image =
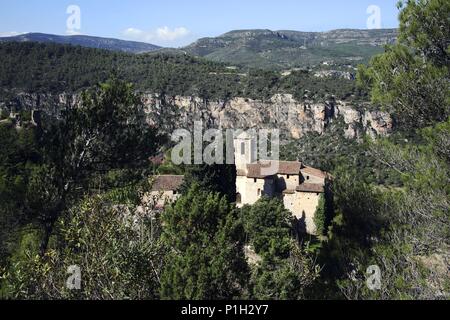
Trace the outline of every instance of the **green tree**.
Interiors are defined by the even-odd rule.
[[[277,199],[264,197],[252,206],[245,206],[242,210],[241,215],[247,237],[247,241],[252,244],[257,254],[265,255],[285,258],[289,256],[289,252],[291,243],[292,213],[285,209],[283,203]]]
[[[20,229],[31,222],[28,216],[29,203],[27,196],[32,190],[31,177],[41,164],[41,155],[38,149],[36,138],[36,133],[34,128],[25,127],[18,130],[11,122],[0,123],[0,204],[0,228],[3,232],[0,232],[0,265],[5,266],[11,254],[19,241],[20,233]]]
[[[92,177],[107,173],[113,170],[130,170],[130,177],[142,179],[142,172],[148,169],[148,159],[154,152],[161,141],[154,129],[147,124],[145,111],[139,96],[135,94],[131,85],[116,80],[112,80],[93,90],[88,91],[83,94],[81,106],[63,110],[59,119],[47,119],[42,126],[41,143],[46,166],[35,176],[35,185],[43,191],[36,194],[34,210],[44,228],[44,235],[41,246],[42,255],[47,246],[53,227],[61,213],[68,208],[68,204],[83,196]],[[47,210],[42,210],[43,204]]]
[[[314,218],[314,222],[316,226],[317,230],[317,234],[322,235],[325,233],[327,226],[327,217],[325,196],[322,193],[319,199],[319,201],[318,206],[315,212]]]
[[[8,118],[9,116],[8,112],[6,110],[2,109],[0,111],[0,120],[4,120]]]
[[[184,193],[188,192],[189,188],[193,183],[197,183],[201,189],[212,192],[217,192],[227,196],[228,201],[234,202],[236,199],[236,167],[233,165],[192,165],[186,167],[185,174],[184,173],[185,178],[181,190]]]
[[[358,81],[361,87],[369,88],[373,102],[389,107],[404,130],[427,126],[436,121],[444,121],[450,116],[450,89],[448,85],[450,77],[450,22],[448,18],[450,14],[450,4],[445,0],[408,0],[399,2],[399,6],[402,10],[400,14],[400,31],[398,44],[388,47],[386,52],[372,59],[369,67],[361,66],[358,73]]]
[[[245,292],[248,279],[247,264],[245,260],[243,251],[242,230],[236,212],[226,199],[218,193],[209,193],[202,190],[195,182],[190,190],[172,206],[166,209],[162,217],[163,227],[162,241],[169,251],[165,268],[161,276],[161,298],[166,299],[230,299],[242,297]]]
[[[448,259],[450,214],[448,179],[449,175],[448,146],[450,139],[449,104],[449,64],[450,26],[449,21],[450,3],[440,0],[410,0],[401,2],[399,44],[388,48],[386,53],[374,58],[369,67],[362,67],[359,72],[359,82],[370,89],[373,101],[392,107],[391,111],[399,123],[401,131],[408,131],[388,138],[379,139],[368,145],[369,156],[377,160],[387,175],[401,179],[401,184],[394,186],[385,181],[384,185],[375,186],[353,172],[335,172],[334,192],[336,209],[339,214],[332,227],[331,238],[324,251],[328,258],[325,279],[330,273],[343,296],[349,299],[442,299],[449,290],[450,278],[445,270]],[[366,268],[372,264],[380,267],[383,279],[381,289],[373,292],[366,285]]]
[[[164,252],[159,242],[160,227],[157,218],[151,223],[150,218],[136,219],[130,213],[133,207],[114,205],[109,196],[95,196],[70,209],[67,215],[56,223],[57,235],[43,257],[37,251],[25,250],[23,258],[14,262],[7,273],[3,275],[7,297],[15,299],[86,299],[90,300],[131,299],[157,299],[159,295],[159,277],[164,259]],[[69,266],[78,266],[81,272],[81,290],[71,290],[65,285],[69,276],[68,271]]]
[[[319,274],[319,269],[312,259],[292,237],[292,214],[284,208],[283,204],[279,199],[262,198],[255,205],[242,207],[241,216],[247,237],[247,243],[253,247],[256,254],[260,257],[260,261],[253,265],[250,285],[252,298],[265,300],[270,299],[276,300],[283,299],[291,300],[302,299],[306,298],[306,292],[316,280]]]
[[[319,277],[320,273],[320,268],[315,263],[313,259],[307,255],[304,251],[298,244],[291,240],[290,256],[285,259],[269,260],[265,259],[258,265],[254,269],[252,275],[252,298],[260,300],[303,300],[309,298],[309,291]]]
[[[419,131],[420,142],[413,144],[398,143],[391,138],[380,139],[372,143],[370,151],[384,165],[386,172],[401,176],[403,183],[401,188],[388,185],[374,186],[346,171],[337,172],[333,187],[337,217],[334,221],[328,241],[322,254],[326,267],[322,275],[324,280],[330,280],[337,284],[342,295],[349,299],[435,299],[442,298],[444,293],[448,291],[450,280],[446,271],[450,233],[449,225],[450,213],[448,179],[449,175],[448,148],[443,148],[450,140],[450,120]],[[373,291],[366,286],[366,269],[373,264],[380,267],[383,278],[381,290]]]

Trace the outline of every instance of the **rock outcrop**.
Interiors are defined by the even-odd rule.
[[[307,102],[298,102],[291,94],[277,94],[268,101],[262,101],[243,98],[234,98],[228,101],[206,101],[197,97],[166,97],[162,98],[154,95],[144,95],[144,101],[153,124],[163,125],[169,131],[179,128],[191,129],[195,121],[202,121],[205,126],[210,128],[231,129],[248,129],[253,128],[280,129],[284,136],[298,139],[308,132],[324,133],[328,126],[341,117],[345,126],[346,138],[357,138],[366,133],[372,136],[387,135],[393,130],[393,122],[389,114],[379,111],[364,111],[358,110],[353,106],[341,101],[331,101],[323,103]]]
[[[342,119],[345,126],[345,134],[347,138],[357,138],[366,133],[372,136],[389,134],[393,127],[393,122],[389,114],[379,111],[370,111],[357,107],[342,101],[331,101],[320,103],[309,101],[302,102],[298,101],[290,94],[277,94],[267,101],[255,100],[237,97],[226,101],[207,101],[198,97],[168,96],[160,97],[154,94],[143,94],[143,102],[148,113],[150,123],[156,125],[169,133],[181,128],[191,130],[195,121],[202,121],[205,127],[225,129],[248,129],[253,128],[280,129],[284,137],[297,139],[309,132],[324,133],[328,126],[335,121]],[[12,100],[8,102],[0,102],[0,107],[16,111],[25,110],[42,110],[56,115],[67,106],[77,106],[80,102],[80,96],[67,94],[52,95],[48,94],[32,94],[20,93]]]

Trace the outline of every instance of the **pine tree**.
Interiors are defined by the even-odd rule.
[[[373,58],[369,67],[360,66],[358,74],[358,80],[360,87],[369,89],[373,102],[382,104],[392,112],[404,131],[428,126],[437,121],[445,121],[450,115],[450,89],[448,85],[450,78],[450,23],[448,17],[450,13],[450,3],[446,0],[408,0],[399,2],[400,13],[400,31],[398,44],[387,47],[386,53]]]
[[[194,183],[185,196],[181,198],[172,206],[166,209],[162,217],[163,221],[163,229],[162,240],[169,252],[166,263],[166,267],[161,277],[161,298],[166,299],[230,299],[242,297],[246,290],[247,274],[247,266],[243,252],[242,229],[237,218],[236,212],[226,199],[218,193],[209,193],[202,190],[199,185]]]

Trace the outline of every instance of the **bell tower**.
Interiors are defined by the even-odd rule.
[[[234,139],[234,146],[235,164],[238,171],[245,172],[247,171],[247,165],[253,163],[257,161],[257,144],[256,135],[252,133],[247,132],[243,132]]]

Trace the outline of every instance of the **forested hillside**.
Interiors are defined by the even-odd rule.
[[[137,90],[153,93],[164,93],[168,95],[196,96],[208,99],[225,99],[233,97],[247,97],[255,99],[264,99],[281,92],[292,93],[301,100],[307,92],[309,98],[322,100],[327,96],[335,95],[340,98],[365,98],[366,92],[356,88],[355,80],[347,79],[338,79],[331,77],[320,78],[315,76],[313,71],[296,71],[286,76],[274,71],[263,71],[255,69],[230,69],[225,65],[182,54],[169,54],[155,53],[136,55],[55,44],[21,43],[0,43],[0,57],[2,61],[0,72],[1,98],[10,97],[19,92],[34,93],[73,93],[105,81],[112,76],[134,84]]]
[[[332,62],[350,65],[356,65],[360,63],[366,63],[375,55],[383,52],[384,45],[396,43],[397,35],[397,30],[393,29],[371,30],[343,30],[324,32],[275,31],[267,30],[235,30],[214,38],[203,38],[182,49],[188,53],[207,58],[213,61],[230,63],[235,65],[272,70],[283,70],[302,67],[308,67],[326,62]]]

